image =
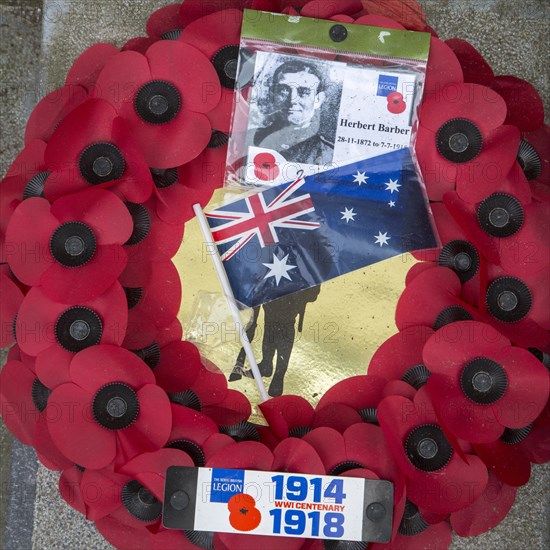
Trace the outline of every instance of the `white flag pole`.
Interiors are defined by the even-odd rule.
[[[266,401],[270,398],[267,393],[249,340],[245,331],[241,326],[241,322],[239,310],[231,287],[221,259],[219,255],[205,215],[199,203],[192,206],[195,213],[202,233],[206,243],[212,247],[214,254],[211,255],[217,275],[222,287],[233,318],[239,331],[241,341],[252,370],[262,401]]]

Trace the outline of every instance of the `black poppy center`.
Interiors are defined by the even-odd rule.
[[[359,413],[360,416],[365,423],[371,423],[369,424],[379,425],[377,413],[377,409],[374,407],[368,407],[360,410]]]
[[[247,441],[260,441],[260,437],[257,429],[251,422],[243,421],[237,424],[228,426],[220,426],[219,429],[220,433],[223,433],[233,438],[236,442]]]
[[[460,282],[464,283],[470,280],[476,274],[479,267],[479,255],[477,252],[476,247],[467,241],[455,240],[447,243],[441,250],[439,254],[439,265],[453,270],[458,276]]]
[[[95,185],[113,181],[121,178],[124,172],[126,164],[123,154],[114,144],[105,142],[99,142],[89,146],[81,153],[79,161],[79,167],[81,174],[90,184]]]
[[[128,308],[130,310],[137,306],[140,302],[143,296],[143,288],[139,287],[123,287],[126,296]]]
[[[417,390],[424,386],[427,382],[431,374],[425,365],[421,364],[413,367],[405,372],[401,378],[401,380],[407,383]]]
[[[157,342],[153,342],[152,344],[144,348],[137,350],[132,350],[132,352],[138,356],[141,360],[145,362],[150,369],[153,370],[157,367],[160,361],[161,355],[160,347]]]
[[[157,520],[162,515],[162,503],[158,501],[154,495],[137,481],[133,480],[125,485],[122,490],[121,496],[123,504],[126,509],[132,516],[141,521],[148,522]]]
[[[150,169],[155,186],[160,189],[166,188],[171,186],[178,181],[178,172],[177,168],[160,169],[154,168]]]
[[[145,122],[152,124],[164,124],[170,121],[176,117],[181,108],[182,100],[180,93],[174,85],[168,82],[161,80],[155,80],[147,83],[142,86],[137,93],[134,100],[134,106],[137,113]]]
[[[143,241],[149,234],[151,227],[151,220],[150,215],[146,207],[141,204],[136,203],[126,202],[126,206],[133,220],[133,233],[125,244],[128,245],[134,245]]]
[[[44,385],[38,378],[35,378],[32,385],[31,392],[32,400],[35,407],[39,412],[43,412],[46,408],[49,397],[52,391]]]
[[[170,40],[177,41],[182,33],[182,29],[172,29],[162,34],[161,37],[162,40]]]
[[[67,267],[78,267],[83,265],[90,261],[94,255],[96,250],[96,238],[92,229],[84,223],[78,222],[68,222],[59,226],[54,232],[50,240],[50,251],[57,262]]]
[[[218,148],[223,146],[228,143],[229,137],[226,133],[216,130],[212,130],[211,138],[206,148],[213,149]]]
[[[324,550],[367,550],[369,547],[369,543],[356,541],[342,540],[337,540],[325,539],[322,543]]]
[[[518,232],[522,226],[524,221],[524,212],[523,208],[517,199],[511,195],[503,193],[496,193],[486,198],[478,207],[478,221],[481,228],[488,234],[495,237],[500,238],[508,237]]]
[[[436,136],[436,143],[439,153],[448,160],[455,163],[462,163],[470,161],[474,158],[481,152],[483,141],[482,135],[478,127],[472,121],[462,118],[457,118],[445,122],[439,129]]]
[[[345,461],[338,464],[332,468],[328,475],[335,476],[341,475],[343,473],[351,470],[360,468],[364,468],[364,465],[355,461]]]
[[[430,526],[421,516],[417,506],[407,499],[402,519],[398,531],[401,535],[408,536],[414,536],[426,530]]]
[[[88,308],[79,306],[75,306],[64,311],[57,320],[54,329],[56,338],[59,344],[65,349],[71,352],[76,353],[91,346],[99,344],[102,336],[103,326],[101,319],[96,312]]]
[[[193,441],[180,439],[172,441],[165,446],[168,448],[177,449],[187,453],[193,461],[196,467],[200,467],[205,466],[206,460],[204,453],[199,445]]]
[[[171,402],[183,406],[185,406],[200,412],[202,407],[199,397],[191,390],[189,389],[184,391],[180,392],[169,393],[168,395]]]
[[[43,171],[34,175],[28,182],[25,187],[22,197],[24,200],[33,197],[43,197],[43,193],[46,180],[47,180],[51,173],[52,172],[47,171]]]
[[[106,385],[97,392],[92,403],[92,409],[94,418],[98,424],[110,430],[118,430],[126,428],[133,424],[137,418],[139,411],[139,401],[136,393],[130,386],[119,382]]]
[[[522,428],[516,429],[506,428],[500,438],[500,440],[509,445],[516,445],[520,443],[527,438],[531,431],[534,424],[530,424]]]
[[[237,45],[229,45],[222,48],[215,53],[211,61],[218,75],[222,86],[228,89],[234,89],[237,75],[239,48]]]
[[[463,370],[460,377],[460,382],[462,390],[467,397],[474,402],[480,404],[491,404],[501,399],[506,391],[508,384],[508,379],[505,371],[502,366],[490,359],[484,357],[480,357],[473,360],[468,363]]]
[[[501,277],[492,282],[487,289],[486,298],[487,307],[492,316],[504,322],[515,322],[520,320],[528,314],[532,305],[532,296],[530,290],[524,282],[519,279],[512,277]]]
[[[441,311],[437,317],[434,322],[433,329],[436,331],[440,329],[445,326],[454,322],[461,321],[473,320],[472,315],[463,307],[458,305],[454,305],[448,307]]]
[[[440,427],[436,425],[428,424],[415,427],[409,434],[405,443],[405,447],[406,453],[411,463],[417,468],[424,471],[431,472],[439,470],[445,467],[452,457],[453,450]]]
[[[525,140],[521,140],[518,152],[517,159],[526,177],[530,181],[535,180],[539,178],[542,172],[542,164],[541,159],[534,147]]]
[[[289,431],[289,437],[301,438],[303,437],[313,429],[309,426],[298,426],[291,428]]]

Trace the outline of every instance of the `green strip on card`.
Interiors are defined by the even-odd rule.
[[[430,33],[407,31],[341,23],[333,21],[271,13],[245,9],[241,37],[245,39],[254,39],[280,43],[289,46],[301,46],[328,49],[340,52],[360,53],[383,57],[427,61],[429,52],[430,40]],[[343,26],[347,31],[347,37],[339,43],[331,39],[331,29],[336,26]]]

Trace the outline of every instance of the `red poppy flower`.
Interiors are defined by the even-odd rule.
[[[425,99],[420,107],[419,116],[420,123],[417,137],[416,152],[430,199],[440,201],[446,192],[454,190],[455,185],[461,198],[469,202],[478,202],[492,192],[510,170],[515,161],[519,144],[519,134],[516,128],[502,125],[506,116],[506,105],[500,96],[488,88],[475,84],[452,84],[442,88],[438,93]]]
[[[292,472],[306,474],[314,474],[325,475],[326,471],[325,467],[320,457],[312,445],[301,439],[293,438],[289,438],[280,442],[273,451],[274,460],[271,469],[278,472]]]
[[[2,191],[0,195],[0,263],[6,263],[6,254],[10,252],[10,247],[6,250],[5,233],[13,212],[24,199],[36,196],[42,196],[44,181],[51,176],[51,172],[47,171],[44,162],[44,154],[46,143],[39,140],[34,140],[28,143],[9,168],[4,178],[0,183]]]
[[[70,84],[55,90],[44,97],[36,106],[33,110],[28,120],[25,132],[25,143],[28,144],[33,140],[49,141],[54,131],[63,119],[72,111],[88,99],[88,93],[86,89],[80,85]]]
[[[180,15],[181,4],[175,3],[155,10],[148,19],[146,25],[146,31],[148,36],[156,40],[165,39],[177,39],[177,34],[183,29],[183,24]]]
[[[406,28],[410,30],[422,31],[426,31],[426,24],[424,11],[421,5],[414,0],[404,3],[400,0],[388,0],[381,2],[378,0],[362,0],[362,4],[364,8],[364,13],[361,12],[360,15],[378,15],[388,17],[400,23]]]
[[[405,478],[393,456],[384,438],[381,428],[372,424],[363,423],[351,426],[341,434],[335,430],[323,427],[315,429],[304,436],[303,440],[311,445],[316,450],[324,465],[328,475],[345,475],[390,480],[394,485],[394,535],[397,530],[405,505]]]
[[[219,451],[211,456],[206,463],[206,467],[211,468],[226,468],[260,470],[270,470],[273,462],[273,455],[269,449],[260,442],[252,441],[244,441],[240,442],[236,442],[224,447]]]
[[[248,419],[252,411],[251,405],[247,397],[239,391],[228,389],[223,400],[203,406],[202,411],[210,417],[213,421],[217,423],[221,430],[228,434],[237,429],[237,440],[240,436],[240,429],[243,424],[246,434],[247,424],[246,419]]]
[[[52,441],[47,428],[47,417],[45,411],[51,391],[38,378],[28,361],[24,362],[8,357],[8,361],[0,372],[0,405],[3,419],[10,431],[24,444],[34,446],[40,461],[48,468],[52,470],[62,470],[72,464],[64,457]]]
[[[151,170],[156,189],[156,204],[157,214],[165,223],[180,224],[187,221],[195,216],[193,205],[198,203],[204,206],[208,203],[215,189],[223,186],[226,161],[228,135],[218,131],[213,131],[210,141],[204,151],[195,159],[188,163],[177,168]]]
[[[47,404],[48,418],[48,428],[55,444],[66,457],[83,467],[97,469],[105,467],[113,462],[122,463],[143,452],[156,450],[166,444],[170,433],[172,416],[168,396],[155,382],[155,377],[147,365],[132,353],[116,346],[99,345],[85,350],[75,355],[70,366],[70,382],[56,387],[52,392]],[[53,420],[54,413],[58,416]]]
[[[461,65],[464,77],[464,82],[477,84],[485,86],[490,86],[494,79],[494,74],[490,66],[477,49],[471,44],[465,40],[455,38],[444,41],[453,51]]]
[[[239,392],[227,389],[227,381],[225,375],[212,363],[205,359],[200,359],[201,363],[197,370],[197,351],[193,344],[186,342],[173,342],[161,350],[161,355],[159,363],[154,370],[158,382],[169,394],[170,400],[174,403],[188,407],[206,414],[219,426],[230,426],[240,423],[249,417],[251,413],[251,407],[247,398]]]
[[[22,291],[12,279],[4,273],[0,273],[0,318],[1,320],[0,347],[4,348],[14,343],[15,339],[14,329],[16,317],[24,297]]]
[[[127,257],[122,245],[127,241],[132,232],[132,219],[122,201],[114,194],[102,189],[92,189],[59,199],[51,205],[47,200],[35,196],[24,201],[15,209],[5,236],[14,247],[14,252],[7,259],[11,269],[18,279],[28,286],[41,285],[47,296],[61,303],[74,303],[94,299],[106,291],[122,273],[127,263]],[[34,261],[28,261],[31,251],[35,252]]]
[[[160,329],[170,326],[177,317],[181,300],[181,281],[177,269],[170,260],[151,262],[133,262],[128,264],[119,279],[126,293],[128,304],[128,325],[129,329],[123,346],[132,350],[144,348],[157,339],[157,334]]]
[[[356,376],[345,379],[337,383],[325,393],[319,402],[315,410],[315,418],[312,424],[315,427],[331,427],[342,433],[351,425],[363,422],[377,424],[376,410],[379,403],[385,396],[395,394],[404,395],[408,397],[414,395],[414,387],[419,381],[418,377],[406,377],[409,383],[393,380],[389,384],[387,380],[392,378],[390,372],[385,372],[378,375],[369,372],[369,374]],[[412,366],[419,365],[421,361],[410,365]],[[403,373],[408,369],[404,366]]]
[[[499,94],[504,100],[507,106],[507,116],[504,124],[510,124],[516,126],[523,132],[535,131],[544,124],[544,108],[542,100],[540,96],[532,84],[514,76],[505,75],[507,76],[496,76],[490,87]]]
[[[463,72],[460,63],[452,49],[444,42],[438,38],[432,36],[430,40],[430,46],[429,55],[426,68],[426,77],[424,85],[426,99],[432,96],[439,97],[446,86],[453,85],[458,86],[464,82]]]
[[[498,268],[494,268],[493,280],[508,276],[515,281],[511,283],[516,294],[524,296],[522,308],[517,303],[507,312],[503,312],[501,306],[494,303],[495,287],[487,289],[487,305],[492,316],[501,321],[514,323],[529,318],[545,330],[550,329],[550,320],[547,309],[541,306],[541,302],[548,293],[547,267],[550,260],[549,246],[545,237],[548,229],[549,204],[535,201],[523,206],[514,195],[505,193],[495,193],[476,206],[470,205],[459,199],[456,193],[448,193],[445,197],[445,203],[449,211],[475,246],[492,262],[503,267],[504,271],[499,276]],[[536,347],[544,344],[527,342],[521,345]],[[534,326],[534,331],[530,336],[537,341],[535,332],[541,333]],[[538,340],[546,341],[542,334]],[[524,337],[518,333],[516,337]]]
[[[152,179],[147,165],[141,151],[137,147],[133,130],[117,115],[115,109],[107,102],[96,98],[85,102],[68,114],[51,137],[45,150],[45,162],[58,172],[55,178],[48,178],[44,185],[44,196],[50,200],[55,200],[60,197],[80,190],[87,189],[92,185],[108,188],[130,201],[142,202],[148,199],[153,189]]]
[[[550,202],[550,126],[544,125],[540,128],[532,132],[527,132],[523,133],[518,154],[518,161],[530,184],[534,195],[538,200],[542,200],[546,202]]]
[[[490,530],[497,526],[506,516],[515,501],[516,489],[502,482],[490,473],[486,488],[480,497],[468,507],[452,513],[450,517],[451,526],[455,533],[461,537],[477,536]]]
[[[462,229],[452,217],[444,203],[432,203],[431,208],[441,243],[441,248],[426,250],[414,254],[418,259],[430,261],[416,264],[408,271],[405,282],[408,286],[417,274],[436,265],[449,268],[457,274],[462,284],[461,297],[464,301],[477,307],[481,307],[480,298],[480,292],[485,292],[482,288],[482,279],[486,280],[487,260],[467,237]]]
[[[477,322],[466,321],[454,323],[454,338],[439,334],[433,335],[426,344],[423,354],[426,366],[432,373],[426,386],[441,421],[456,437],[475,443],[489,443],[497,440],[506,428],[517,429],[533,422],[542,411],[549,397],[550,382],[547,370],[529,351],[511,346],[510,341],[489,325]]]
[[[217,106],[207,114],[213,129],[229,134],[231,122],[231,115],[233,106],[239,55],[240,36],[243,14],[241,10],[235,9],[225,9],[199,18],[187,25],[181,34],[180,40],[200,50],[210,61],[219,79],[221,86],[221,97]]]
[[[121,48],[121,52],[129,51],[133,51],[145,55],[146,51],[156,42],[159,41],[155,38],[145,37],[134,37],[126,42]]]
[[[129,263],[142,262],[153,262],[164,261],[175,256],[181,245],[184,232],[184,223],[167,223],[158,216],[158,199],[155,197],[142,204],[127,201],[126,205],[133,219],[134,227],[132,234],[126,243],[125,250],[128,255]]]
[[[8,428],[24,445],[34,445],[35,434],[40,414],[44,411],[50,392],[38,379],[35,372],[26,364],[18,360],[8,360],[0,372],[0,397],[2,417]]]
[[[195,48],[178,41],[159,41],[152,45],[144,55],[131,51],[122,52],[108,61],[99,76],[94,94],[110,102],[128,125],[149,166],[156,168],[171,168],[188,162],[199,155],[210,141],[211,127],[206,114],[219,104],[221,91],[218,78],[214,69],[206,57]]]
[[[529,481],[531,470],[531,463],[544,463],[550,461],[550,401],[535,421],[518,429],[506,429],[497,441],[487,444],[478,444],[474,446],[476,452],[495,476],[504,483],[514,487],[524,485]]]
[[[476,310],[460,298],[461,290],[461,283],[457,274],[449,268],[437,266],[421,272],[411,281],[400,296],[396,310],[396,325],[400,331],[405,331],[411,327],[419,325],[438,330],[454,321],[470,319],[477,315]]]
[[[288,437],[295,437],[300,438],[314,428],[324,426],[343,431],[350,426],[363,420],[362,415],[350,406],[337,402],[339,389],[336,393],[315,410],[308,401],[298,396],[286,395],[273,398],[259,405],[261,411],[268,423],[270,429],[275,437],[282,441]]]
[[[120,345],[124,337],[127,320],[126,298],[120,285],[116,283],[100,297],[93,300],[83,301],[74,306],[69,306],[50,300],[39,286],[31,289],[24,299],[16,320],[16,339],[22,352],[36,358],[36,371],[41,381],[51,389],[67,381],[69,376],[69,365],[74,353],[99,343]]]
[[[359,0],[342,0],[336,3],[331,2],[327,2],[324,0],[311,0],[304,5],[300,11],[300,15],[304,17],[308,17],[320,19],[329,19],[340,14],[351,16],[361,11],[363,6]]]
[[[119,50],[111,44],[105,43],[98,43],[85,50],[73,63],[68,73],[65,81],[65,85],[70,87],[79,86],[83,87],[87,92],[91,92],[95,85],[100,72],[110,59],[119,53]]]
[[[96,470],[72,468],[64,472],[60,480],[60,488],[63,498],[71,505],[86,515],[87,519],[95,521],[99,531],[119,548],[150,548],[150,534],[161,528],[161,519],[164,479],[167,466],[191,466],[192,462],[187,454],[175,449],[162,449],[158,451],[139,455],[127,463],[117,472],[110,469]],[[144,539],[148,544],[143,544]]]
[[[233,9],[259,9],[265,11],[274,11],[269,9],[263,9],[266,8],[272,7],[272,0],[212,0],[208,2],[201,0],[188,0],[180,5],[180,18],[184,28],[194,21],[200,18],[205,17],[211,14],[222,10]],[[259,6],[255,5],[266,1],[270,5]],[[305,0],[298,0],[299,3]]]
[[[387,339],[378,349],[373,356],[368,367],[368,373],[374,377],[383,377],[389,380],[403,380],[409,384],[417,390],[425,384],[430,374],[423,362],[422,353],[425,344],[434,333],[430,328],[423,326],[411,326]]]
[[[368,550],[443,550],[448,549],[452,541],[452,531],[449,523],[445,520],[434,522],[430,521],[429,513],[421,509],[408,499],[397,531],[390,543],[385,544],[373,543]]]
[[[401,470],[407,478],[407,497],[417,505],[434,514],[446,514],[462,509],[476,500],[482,493],[487,483],[488,476],[486,466],[477,456],[458,451],[445,435],[441,426],[433,420],[433,414],[425,408],[429,405],[423,387],[412,401],[400,396],[391,396],[384,399],[378,408],[378,418],[387,443]]]
[[[172,403],[171,405],[172,413],[172,427],[166,447],[178,449],[187,453],[191,458],[195,466],[200,467],[204,466],[208,457],[203,449],[208,448],[205,444],[210,437],[219,434],[218,428],[215,422],[206,415],[190,408]]]

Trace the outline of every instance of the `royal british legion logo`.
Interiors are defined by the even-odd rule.
[[[377,96],[387,96],[391,93],[397,91],[398,87],[398,77],[386,75],[380,75],[378,79],[378,87]]]
[[[244,471],[240,470],[224,469],[212,469],[212,477],[210,498],[210,502],[227,503],[234,495],[243,493],[244,489]]]

